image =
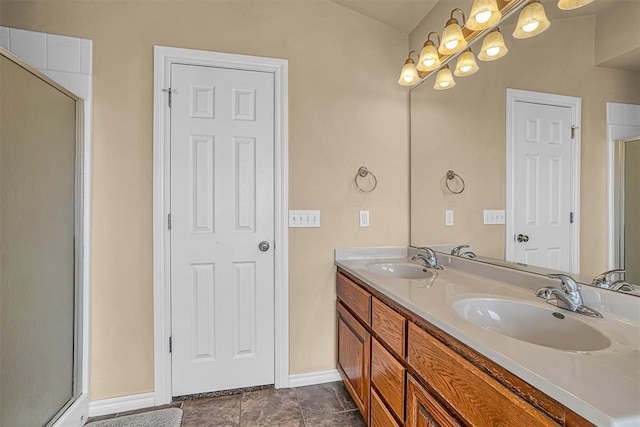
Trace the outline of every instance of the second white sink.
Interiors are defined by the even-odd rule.
[[[611,345],[611,341],[599,331],[586,323],[576,319],[573,314],[560,309],[554,310],[528,303],[496,298],[469,298],[454,302],[453,307],[457,314],[469,321],[486,329],[523,341],[560,350],[584,352],[602,350],[607,348]]]

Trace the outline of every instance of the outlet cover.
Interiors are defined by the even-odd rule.
[[[359,213],[359,226],[363,228],[369,227],[370,223],[369,221],[370,219],[368,210],[361,210]]]
[[[453,226],[454,224],[454,211],[452,210],[446,210],[445,213],[445,226]]]
[[[320,210],[289,210],[289,228],[320,228]]]

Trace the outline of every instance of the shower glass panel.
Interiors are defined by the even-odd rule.
[[[39,75],[11,56],[2,54],[0,61],[0,426],[43,426],[51,424],[78,395],[76,372],[76,288],[78,281],[76,242],[77,225],[76,158],[80,101]]]
[[[624,267],[626,271],[625,279],[630,283],[640,284],[640,175],[640,138],[636,138],[631,140],[626,141],[624,145],[624,217],[624,247],[623,251],[624,255]]]

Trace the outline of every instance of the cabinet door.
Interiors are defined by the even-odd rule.
[[[400,427],[398,423],[394,418],[390,411],[386,407],[382,400],[378,395],[376,391],[372,387],[371,392],[371,416],[370,427]]]
[[[337,366],[345,385],[365,420],[368,419],[369,407],[370,368],[371,336],[367,331],[339,302],[337,308],[337,337],[338,343]]]
[[[423,387],[418,384],[414,378],[408,375],[407,390],[407,418],[406,427],[460,427],[460,425]]]

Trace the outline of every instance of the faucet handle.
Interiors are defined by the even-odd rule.
[[[546,277],[554,279],[560,279],[562,283],[562,289],[566,292],[575,292],[579,291],[580,287],[572,277],[564,274],[550,274]]]
[[[593,279],[593,284],[597,285],[599,284],[603,284],[610,285],[611,283],[612,277],[616,274],[622,274],[626,273],[626,270],[622,269],[614,269],[605,272],[597,276]]]

